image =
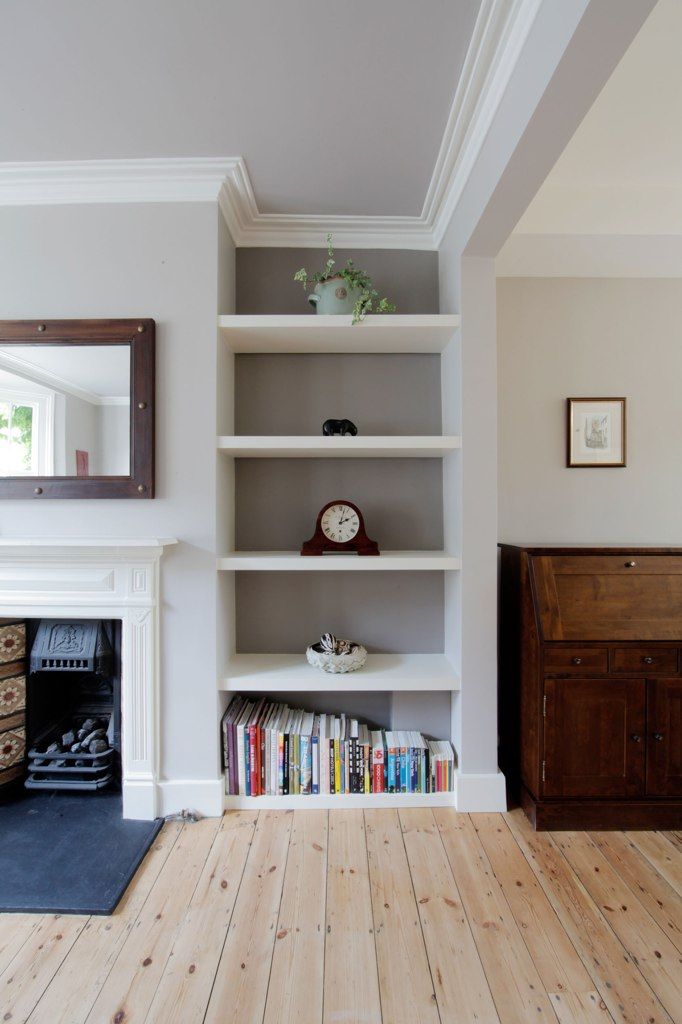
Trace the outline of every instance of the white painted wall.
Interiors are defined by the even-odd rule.
[[[580,542],[594,544],[630,543],[679,545],[682,541],[682,477],[682,404],[679,393],[682,376],[682,280],[639,280],[519,278],[498,280],[499,386],[499,537],[506,542]],[[565,400],[566,396],[627,396],[628,448],[626,469],[565,469]]]
[[[458,802],[462,809],[497,809],[504,804],[504,786],[496,771],[497,676],[496,655],[497,521],[496,437],[497,393],[494,259],[645,17],[655,0],[548,0],[540,6],[439,249],[440,303],[442,312],[462,311],[462,566],[460,587],[462,643],[462,690],[454,705],[454,734],[460,737],[460,778]]]
[[[67,393],[62,393],[64,408],[64,471],[66,475],[76,475],[76,449],[89,452],[89,470],[91,475],[96,475],[102,472],[101,465],[99,417],[99,407]],[[55,439],[58,434],[55,429]]]
[[[102,475],[128,475],[130,471],[130,404],[120,405],[105,405],[97,406],[98,421],[99,467],[98,472]]]
[[[157,499],[149,500],[80,501],[76,500],[4,501],[0,508],[0,533],[4,536],[176,536],[182,543],[168,550],[161,562],[162,599],[161,704],[161,774],[170,780],[217,779],[219,765],[216,682],[215,465],[216,404],[215,400],[218,216],[215,204],[142,204],[132,205],[7,208],[0,209],[0,315],[4,318],[104,317],[153,317],[157,322],[156,463]],[[177,787],[179,801],[188,799],[186,787]]]

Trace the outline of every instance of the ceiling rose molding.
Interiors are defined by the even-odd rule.
[[[17,163],[0,164],[0,205],[38,205],[127,202],[208,202],[217,200],[236,246],[245,247],[322,247],[326,233],[332,231],[336,247],[438,249],[471,173],[542,0],[483,0],[480,8],[421,214],[417,216],[372,216],[271,214],[259,211],[246,165],[242,157],[206,158],[173,158]]]

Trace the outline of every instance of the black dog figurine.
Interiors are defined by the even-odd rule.
[[[358,429],[353,422],[347,419],[328,419],[323,423],[322,431],[324,436],[343,435],[341,436],[349,435],[356,436],[358,433]]]

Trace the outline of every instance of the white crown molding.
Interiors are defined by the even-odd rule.
[[[421,216],[431,225],[435,249],[439,247],[481,150],[530,30],[543,0],[483,0],[449,117]]]
[[[480,8],[421,214],[417,216],[372,216],[271,214],[260,212],[243,158],[182,158],[0,164],[0,205],[36,205],[132,202],[218,202],[236,246],[253,247],[322,247],[326,233],[332,231],[336,247],[437,249],[474,166],[542,0],[483,0]]]
[[[16,375],[29,382],[71,395],[90,404],[99,406],[108,405],[130,405],[130,399],[126,396],[103,396],[77,385],[53,372],[41,367],[37,367],[34,363],[17,356],[6,349],[0,352],[0,368]]]
[[[148,202],[215,202],[221,185],[241,161],[237,158],[177,158],[9,163],[0,164],[0,205],[43,205]]]
[[[540,0],[483,0],[476,22],[421,214],[417,216],[392,217],[267,214],[259,212],[244,162],[239,160],[220,190],[219,203],[236,246],[321,247],[327,232],[332,231],[336,247],[438,249],[489,130],[526,38],[541,5]]]

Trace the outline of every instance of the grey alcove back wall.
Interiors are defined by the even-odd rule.
[[[342,496],[356,501],[365,514],[368,533],[384,548],[442,548],[442,467],[439,459],[240,459],[236,461],[236,546],[242,550],[297,549],[313,532],[317,511],[327,501]],[[441,434],[440,361],[439,355],[237,355],[235,363],[235,429],[238,434],[321,434],[321,423],[328,417],[353,419],[363,434]],[[443,650],[443,574],[422,572],[327,573],[323,572],[236,573],[236,647],[238,652],[298,652],[328,628],[364,643],[374,652],[439,652]],[[239,249],[236,254],[236,311],[241,314],[313,314],[300,287],[291,280],[297,268],[319,269],[327,258],[325,249]],[[350,256],[371,275],[379,292],[395,302],[400,313],[438,313],[438,253],[416,251],[337,251],[339,264]],[[348,712],[385,727],[391,723],[391,694],[334,694],[334,678],[329,677],[329,694],[288,695],[312,710]],[[431,709],[447,714],[448,695],[430,694],[424,699]]]

